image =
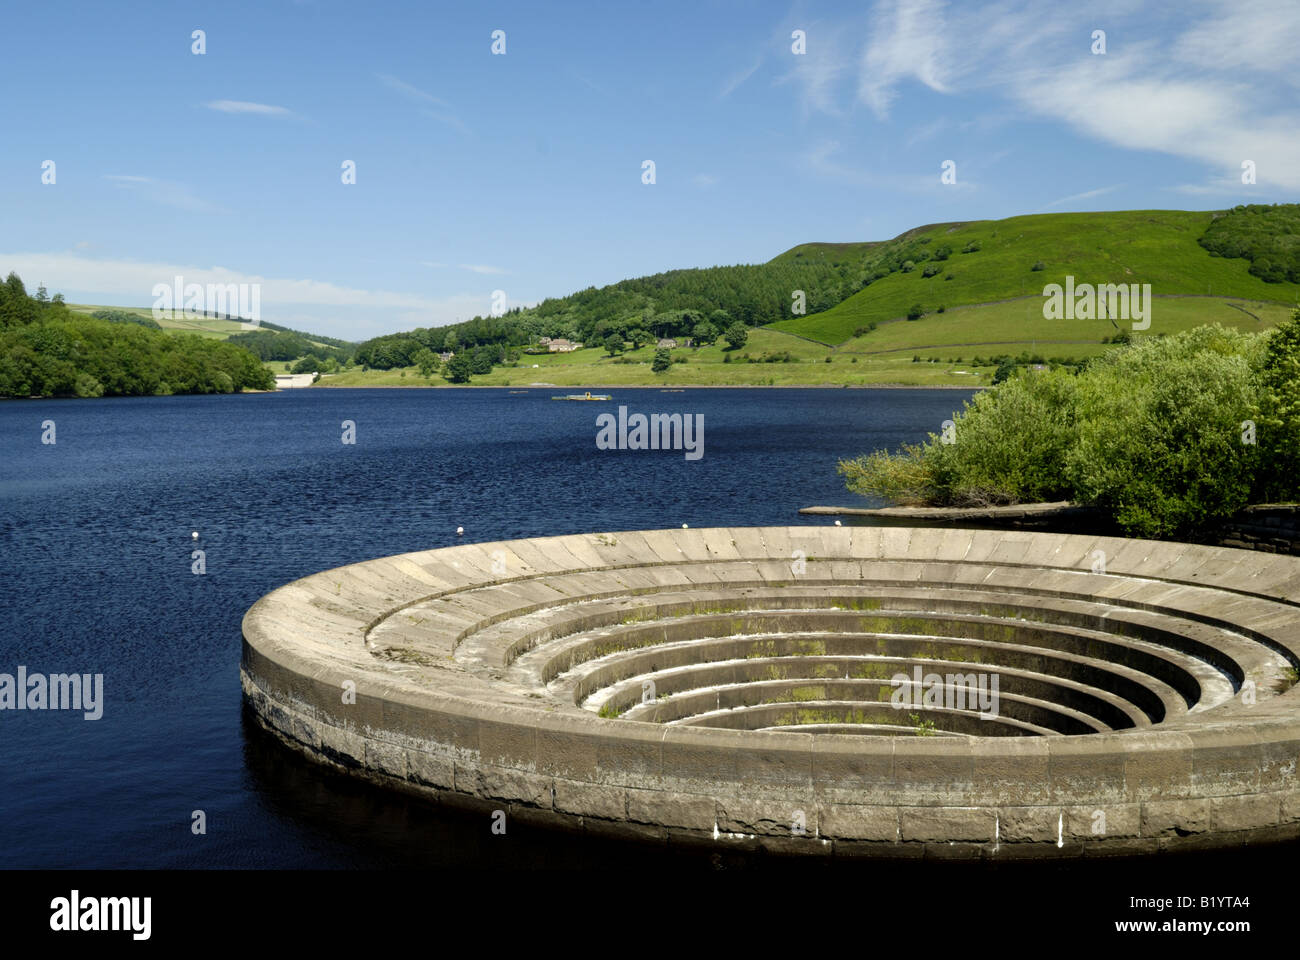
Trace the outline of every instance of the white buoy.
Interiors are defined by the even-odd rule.
[[[199,535],[197,531],[193,531],[192,534],[192,539],[198,539]]]
[[[688,529],[688,524],[684,523],[682,525],[683,530],[684,529]]]
[[[456,532],[457,536],[463,535],[464,531],[464,527],[458,526]]]
[[[841,521],[838,519],[834,521],[834,525],[838,527],[842,525]]]

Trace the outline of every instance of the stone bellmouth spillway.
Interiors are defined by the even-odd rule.
[[[263,596],[244,617],[241,678],[246,701],[263,727],[315,760],[443,802],[528,823],[661,843],[741,846],[791,854],[998,858],[1150,853],[1167,849],[1222,847],[1300,837],[1300,558],[1184,544],[1091,536],[959,529],[799,526],[602,533],[465,545],[372,560],[306,577]]]

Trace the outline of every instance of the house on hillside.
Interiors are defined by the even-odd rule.
[[[656,346],[659,349],[673,349],[677,348],[678,344],[677,340],[670,338],[662,338],[657,341]]]
[[[580,342],[572,342],[565,338],[556,338],[552,339],[544,338],[540,342],[544,342],[549,352],[572,352],[579,349],[584,345]]]
[[[455,353],[451,351],[445,351],[438,354],[439,360],[444,363],[445,363],[455,356]]]

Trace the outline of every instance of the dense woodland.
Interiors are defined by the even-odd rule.
[[[563,298],[550,298],[534,307],[513,309],[498,317],[477,317],[465,323],[445,327],[425,328],[369,340],[357,349],[356,361],[380,369],[408,365],[421,348],[456,351],[468,347],[493,347],[502,356],[512,348],[524,348],[544,336],[561,337],[595,346],[605,343],[611,335],[638,344],[657,337],[692,337],[715,340],[736,322],[748,327],[768,323],[790,315],[793,290],[804,290],[809,313],[827,309],[859,288],[856,263],[777,263],[673,271],[584,290]]]
[[[0,289],[0,397],[154,395],[189,393],[228,393],[248,389],[272,389],[275,380],[252,353],[236,345],[191,334],[172,334],[151,328],[137,317],[122,311],[100,311],[111,316],[86,316],[67,309],[60,294],[50,298],[42,286],[34,297],[28,294],[20,278],[11,272]]]
[[[801,250],[785,254],[767,263],[678,270],[623,281],[600,288],[591,287],[565,297],[549,298],[534,307],[513,309],[498,317],[476,317],[464,323],[382,336],[359,344],[354,361],[369,367],[387,369],[412,365],[421,349],[436,353],[478,348],[475,358],[490,354],[497,363],[544,337],[560,337],[600,346],[613,337],[638,345],[660,337],[691,337],[712,342],[739,323],[743,329],[792,317],[794,291],[803,291],[805,313],[823,312],[889,273],[910,270],[925,262],[946,260],[954,250],[907,234],[870,249],[843,253],[841,259],[805,258]]]
[[[1199,241],[1212,255],[1231,258],[1243,258],[1251,261],[1249,272],[1267,282],[1285,282],[1300,283],[1300,204],[1252,205],[1238,206],[1215,218]]]

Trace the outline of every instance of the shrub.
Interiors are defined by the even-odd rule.
[[[918,303],[912,305],[909,309],[907,315],[907,320],[917,320],[924,316],[924,307]]]
[[[1033,271],[1041,271],[1045,269],[1045,263],[1040,260],[1035,262],[1031,269]]]
[[[1255,500],[1264,502],[1300,500],[1300,308],[1268,335],[1262,351],[1259,398],[1252,419],[1256,420],[1257,440],[1261,461],[1255,488]]]
[[[968,254],[978,252],[981,248],[981,243],[976,240],[972,240],[964,247],[962,252]]]
[[[929,278],[940,273],[942,269],[938,264],[930,264],[925,267],[922,272],[923,278]]]
[[[839,462],[836,472],[845,477],[847,489],[868,497],[879,497],[893,503],[910,504],[926,502],[934,493],[934,484],[930,467],[926,460],[924,448],[918,445],[904,445],[896,456],[880,451],[855,459]]]
[[[1078,500],[1106,508],[1130,536],[1165,537],[1189,533],[1236,512],[1249,501],[1258,448],[1241,442],[1241,424],[1255,408],[1260,394],[1253,369],[1253,338],[1216,325],[1187,331],[1164,339],[1149,339],[1129,348],[1112,352],[1090,367],[1088,375],[1080,380],[1080,436],[1066,459],[1066,470]]]
[[[909,260],[904,261],[900,268],[901,272],[906,273],[913,271],[916,265],[914,261],[909,259]]]

